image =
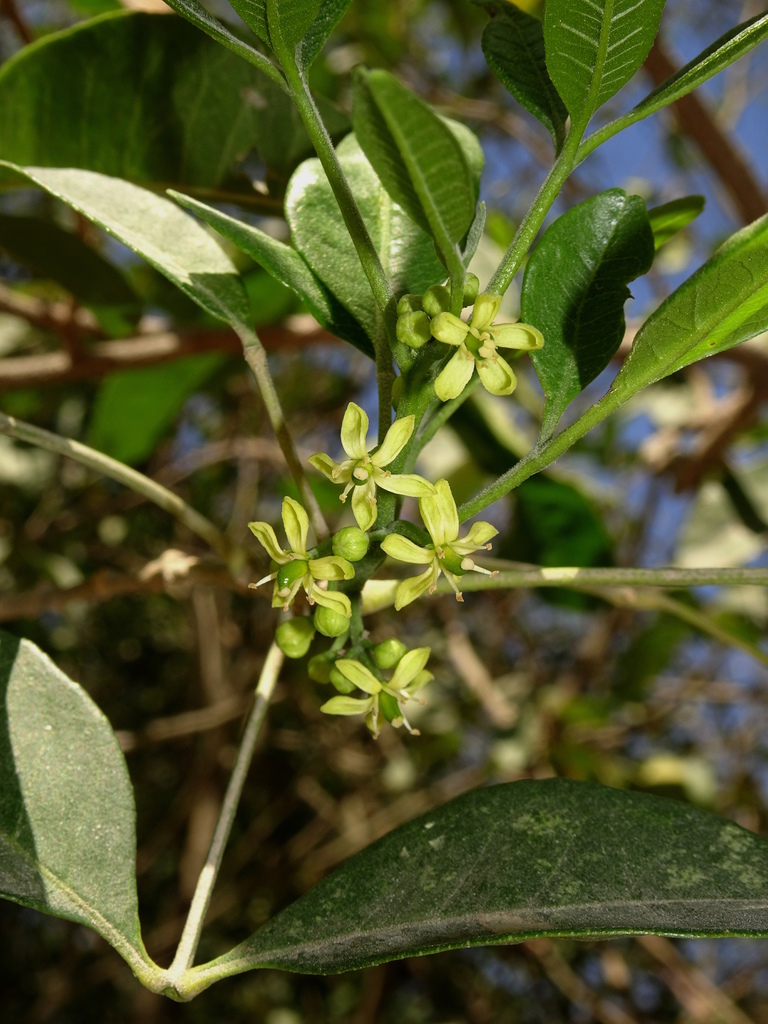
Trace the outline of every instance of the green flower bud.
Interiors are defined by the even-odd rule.
[[[396,331],[397,339],[403,344],[413,349],[418,349],[431,339],[430,324],[430,317],[422,311],[406,313],[399,316],[396,323]]]
[[[342,613],[328,607],[318,606],[314,614],[314,624],[316,629],[325,636],[330,637],[336,637],[342,635],[349,629],[350,619],[342,614]]]
[[[440,312],[446,312],[450,310],[450,291],[448,287],[444,285],[432,285],[424,294],[422,301],[423,310],[431,317],[437,316]]]
[[[332,667],[331,662],[326,654],[320,654],[312,657],[309,661],[307,667],[307,671],[309,678],[318,683],[326,684],[330,682]]]
[[[351,562],[358,562],[367,554],[370,544],[369,536],[358,527],[348,526],[338,531],[332,538],[332,548],[334,554]]]
[[[357,687],[351,682],[334,666],[331,670],[330,675],[330,682],[341,694],[348,694],[354,692]]]
[[[474,305],[479,293],[479,279],[474,273],[468,272],[465,277],[464,285],[463,306]]]
[[[374,647],[373,652],[373,657],[377,667],[383,670],[394,669],[399,662],[408,650],[405,644],[401,641],[394,637],[390,637]]]
[[[387,721],[392,723],[399,719],[401,721],[397,724],[402,724],[403,713],[397,700],[392,696],[383,690],[379,695],[379,709]]]
[[[410,293],[407,293],[402,296],[398,302],[397,307],[397,316],[422,310],[422,296]]]
[[[309,617],[295,617],[287,621],[281,623],[277,628],[275,636],[276,643],[280,649],[287,657],[295,659],[302,658],[308,651],[315,633],[315,629]]]

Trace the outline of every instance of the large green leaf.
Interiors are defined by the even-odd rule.
[[[691,195],[674,200],[648,210],[648,215],[654,238],[654,246],[656,251],[700,215],[704,208],[705,198],[699,195]]]
[[[79,236],[50,221],[28,216],[0,214],[0,248],[39,277],[55,281],[72,294],[77,301],[93,310],[109,330],[129,330],[134,326],[140,311],[140,303],[138,297],[119,270]]]
[[[242,19],[260,39],[269,45],[270,41],[267,19],[267,0],[230,0],[231,5]]]
[[[551,77],[571,116],[583,129],[593,112],[628,82],[642,65],[655,39],[665,0],[547,0],[544,16],[544,33],[547,66]]]
[[[515,99],[547,127],[554,140],[556,153],[562,148],[568,111],[556,90],[547,70],[542,23],[513,4],[502,0],[483,0],[482,4],[493,16],[482,35],[482,47],[487,63],[496,76]]]
[[[294,243],[315,274],[360,323],[372,339],[380,329],[378,311],[355,249],[319,160],[313,159],[302,164],[291,179],[286,195],[286,213]],[[348,136],[338,148],[339,159],[386,272],[390,275],[396,295],[407,292],[420,293],[444,277],[444,269],[436,257],[432,240],[393,202],[365,157],[353,136]]]
[[[225,362],[226,357],[211,352],[165,365],[132,369],[109,375],[100,385],[94,401],[88,433],[88,444],[126,464],[134,465],[147,459],[154,451],[159,441],[173,424],[187,399]]]
[[[624,303],[630,295],[626,284],[650,268],[654,252],[653,238],[643,200],[614,188],[577,205],[552,224],[533,253],[526,268],[521,299],[521,318],[543,332],[545,347],[531,356],[547,399],[542,431],[545,437],[552,433],[569,402],[607,366],[621,343],[625,328]]]
[[[580,147],[578,158],[581,160],[604,141],[628,126],[646,117],[692,91],[739,59],[768,37],[768,13],[763,13],[731,29],[670,78],[655,89],[629,112],[594,132]]]
[[[321,0],[317,17],[297,47],[297,64],[304,72],[308,69],[319,54],[331,33],[349,6],[351,0]]]
[[[102,228],[145,259],[206,311],[236,327],[240,326],[250,330],[251,312],[241,281],[232,263],[217,243],[203,227],[171,201],[125,181],[89,171],[65,168],[19,167],[7,161],[0,161],[0,165],[60,199]]]
[[[307,304],[312,313],[321,325],[341,338],[350,342],[372,358],[374,354],[372,346],[364,330],[315,275],[298,252],[254,226],[231,217],[205,204],[171,191],[171,195],[182,205],[190,209],[264,268],[276,279],[297,293]]]
[[[267,20],[271,45],[280,55],[293,50],[311,27],[319,12],[320,0],[266,0]]]
[[[457,259],[457,247],[473,221],[477,199],[475,180],[463,146],[448,124],[423,101],[387,72],[358,70],[354,80],[353,125],[360,145],[388,193],[420,227],[432,234],[448,266]]]
[[[135,807],[125,762],[109,723],[83,689],[63,675],[49,659],[31,643],[0,632],[0,895],[30,908],[85,924],[99,932],[139,973],[148,962],[140,935],[135,877]]]
[[[258,147],[266,165],[285,179],[298,162],[313,151],[305,132],[281,87],[185,22],[174,17],[121,12],[49,36],[21,51],[0,70],[0,154],[20,165],[80,167],[158,187],[173,185],[232,191],[246,200],[254,197],[251,182],[237,172],[240,160]],[[330,128],[337,132],[343,122],[336,116]]]
[[[636,336],[631,350],[611,389],[613,397],[622,402],[641,389],[695,361],[728,349],[768,329],[768,214],[732,236],[716,252],[713,257],[666,299],[641,327]]]
[[[457,947],[513,942],[539,935],[600,936],[633,933],[688,935],[768,935],[768,842],[738,825],[682,803],[591,784],[560,780],[521,781],[474,791],[394,831],[358,855],[225,956],[192,972],[201,987],[221,976],[267,966],[308,973],[336,973],[394,959]]]

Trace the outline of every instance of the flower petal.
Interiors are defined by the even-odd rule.
[[[468,554],[484,546],[494,537],[498,534],[498,530],[489,523],[482,521],[472,524],[465,538],[455,542],[451,545],[458,554]]]
[[[441,479],[435,483],[435,493],[420,499],[419,506],[422,518],[436,548],[440,548],[455,541],[458,536],[459,524],[456,504],[447,480]]]
[[[310,559],[308,563],[311,576],[317,580],[335,581],[352,579],[355,573],[354,566],[345,558],[338,556],[326,556],[318,559]]]
[[[410,415],[394,421],[390,427],[381,445],[371,458],[373,465],[377,467],[383,467],[389,464],[397,457],[409,440],[413,432],[415,421],[415,415]]]
[[[346,594],[336,591],[326,590],[320,587],[313,587],[312,592],[312,598],[317,605],[328,608],[341,614],[348,618],[351,618],[351,606],[350,601]]]
[[[490,293],[481,293],[474,303],[473,312],[471,323],[474,328],[479,331],[486,330],[492,323],[497,314],[501,304],[502,296]]]
[[[369,425],[369,418],[363,409],[354,403],[350,403],[344,415],[341,430],[341,439],[342,447],[349,457],[357,460],[365,458],[367,454],[366,442]]]
[[[367,482],[353,488],[351,505],[354,517],[360,529],[366,532],[374,526],[378,515],[375,485],[373,478],[369,478]]]
[[[369,669],[360,662],[354,659],[341,659],[335,662],[335,666],[344,677],[360,689],[369,694],[373,695],[381,691],[382,686]]]
[[[478,360],[477,365],[478,371],[482,384],[489,393],[499,396],[508,395],[515,390],[517,383],[516,376],[506,361],[500,355],[493,358]]]
[[[296,553],[303,554],[306,550],[306,546],[309,523],[307,514],[301,505],[291,497],[285,497],[282,506],[282,517],[289,548]]]
[[[457,346],[462,344],[469,330],[467,323],[450,313],[444,312],[434,317],[431,321],[430,328],[433,337],[446,344]]]
[[[441,372],[435,382],[435,392],[440,401],[448,401],[459,396],[462,392],[472,376],[475,364],[474,358],[466,347],[462,345]]]
[[[272,526],[265,522],[251,522],[247,524],[259,542],[264,548],[272,559],[279,564],[284,564],[291,560],[290,555],[281,548],[279,544],[274,530]]]
[[[432,484],[417,474],[389,474],[381,470],[374,470],[374,480],[378,486],[392,493],[409,496],[422,497],[434,493],[434,488]]]
[[[399,610],[414,601],[427,591],[433,584],[436,574],[433,566],[430,566],[425,572],[414,577],[401,581],[398,585],[395,598],[395,609]]]
[[[434,552],[426,548],[417,545],[408,539],[398,534],[390,534],[381,543],[382,550],[391,557],[410,564],[427,564],[432,562],[435,557]]]
[[[497,346],[527,351],[541,349],[544,345],[544,338],[540,331],[531,325],[520,323],[504,323],[500,324],[494,324],[490,332],[493,340]]]
[[[425,667],[429,658],[431,650],[428,646],[408,651],[399,662],[388,685],[392,690],[399,690],[408,686]]]
[[[348,482],[341,477],[342,469],[341,464],[334,462],[326,453],[317,453],[308,459],[309,463],[317,470],[334,483],[343,483]]]
[[[373,709],[374,705],[374,698],[362,699],[358,699],[340,695],[332,698],[322,705],[320,709],[323,713],[330,714],[351,716],[352,715],[365,714]]]

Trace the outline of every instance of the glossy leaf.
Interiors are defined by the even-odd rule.
[[[267,20],[271,45],[277,52],[293,50],[310,28],[318,15],[320,7],[320,0],[266,0]],[[258,4],[258,0],[252,1]]]
[[[297,47],[297,64],[302,70],[306,71],[316,59],[333,30],[349,6],[351,0],[321,0],[317,16]]]
[[[656,35],[665,0],[547,0],[543,25],[547,65],[550,75],[572,118],[584,127],[594,111],[609,99],[634,76],[644,62]]]
[[[704,209],[705,197],[698,195],[692,195],[668,202],[657,207],[648,210],[648,215],[654,238],[654,244],[656,251],[676,234],[699,216]]]
[[[32,643],[0,632],[0,895],[28,907],[95,928],[139,972],[148,961],[140,936],[135,875],[135,806],[125,762],[110,724],[83,689],[69,679]]]
[[[629,296],[628,283],[651,267],[654,252],[652,236],[643,200],[615,188],[577,205],[550,226],[529,261],[524,278],[521,300],[521,320],[538,328],[545,337],[544,349],[530,353],[547,400],[541,433],[551,435],[568,403],[607,366],[620,345],[625,330],[624,303]]]
[[[231,217],[198,201],[171,191],[171,195],[182,205],[190,209],[259,264],[278,281],[290,288],[306,302],[311,312],[322,326],[353,344],[366,354],[373,357],[373,349],[363,329],[315,275],[298,252],[254,226]]]
[[[89,307],[98,315],[103,314],[104,327],[129,330],[136,323],[140,310],[139,298],[121,272],[80,237],[53,222],[33,217],[0,214],[0,249],[40,278],[55,281],[70,293],[78,302]]]
[[[165,365],[132,369],[108,375],[99,387],[93,404],[87,440],[89,445],[126,464],[135,465],[147,459],[154,451],[159,441],[172,426],[188,398],[226,361],[225,357],[212,352]]]
[[[634,933],[687,935],[768,934],[768,842],[734,823],[682,803],[591,784],[556,779],[518,782],[476,790],[397,829],[355,857],[227,955],[193,972],[198,982],[265,966],[307,973],[333,974],[395,959],[463,946],[509,943],[540,935],[601,936]]]
[[[206,311],[236,327],[243,325],[250,329],[251,312],[241,281],[232,263],[208,232],[174,203],[128,182],[89,171],[63,168],[18,167],[6,161],[0,161],[0,167],[4,167],[58,198],[101,227],[146,260]]]
[[[517,101],[546,126],[553,138],[556,152],[561,150],[565,135],[565,125],[568,112],[551,79],[546,64],[542,22],[511,3],[494,0],[482,4],[493,16],[483,33],[482,46],[487,63],[495,75]]]
[[[286,214],[295,245],[314,273],[359,322],[372,339],[380,328],[378,311],[355,249],[319,160],[313,159],[303,163],[291,179],[286,195]],[[419,294],[444,277],[444,269],[436,257],[432,240],[391,200],[353,136],[348,136],[338,148],[339,158],[385,270],[391,277],[396,295],[410,292]]]
[[[354,78],[353,124],[359,143],[388,193],[422,229],[431,233],[447,264],[456,258],[456,244],[462,240],[474,219],[477,196],[473,174],[461,143],[448,125],[422,100],[386,71],[367,71],[360,69]]]
[[[21,165],[78,167],[157,186],[219,188],[253,199],[251,181],[234,176],[240,161],[263,140],[265,163],[273,151],[290,151],[295,164],[312,150],[299,120],[286,113],[290,103],[276,84],[187,23],[176,18],[123,12],[55,33],[21,51],[0,69],[0,154]],[[281,100],[282,150],[270,145],[268,108]]]
[[[611,389],[614,396],[622,402],[644,387],[695,361],[725,350],[768,330],[768,214],[729,238],[705,264],[664,301],[640,328],[627,358]]]

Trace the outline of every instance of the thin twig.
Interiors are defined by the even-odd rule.
[[[249,716],[224,800],[206,863],[200,875],[176,954],[166,976],[168,984],[174,985],[192,965],[200,938],[205,916],[221,864],[260,730],[285,657],[274,642],[268,651],[255,693],[254,705]]]

